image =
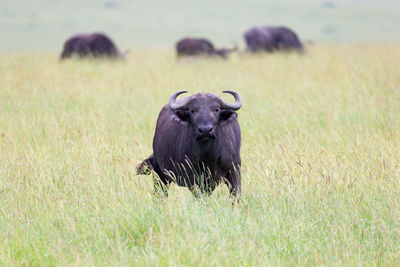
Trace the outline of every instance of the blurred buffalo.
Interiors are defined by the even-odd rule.
[[[209,40],[200,38],[188,38],[190,37],[179,40],[176,44],[176,50],[178,57],[191,56],[200,56],[198,55],[215,56],[220,57],[226,59],[228,55],[238,49],[236,44],[234,48],[226,48],[216,49],[212,43]]]
[[[264,51],[269,52],[282,51],[286,51],[293,50],[302,52],[304,50],[303,46],[295,32],[290,29],[286,27],[275,27],[265,26],[263,27],[254,27],[245,32],[244,36],[246,43],[247,47],[247,51],[252,52],[257,52]]]
[[[109,37],[102,33],[94,33],[90,34],[77,34],[70,37],[64,44],[63,50],[60,57],[61,60],[75,56],[82,58],[86,57],[103,58],[117,58],[124,59],[126,53],[121,54],[113,42]]]

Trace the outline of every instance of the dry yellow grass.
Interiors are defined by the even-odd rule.
[[[400,69],[400,47],[396,45],[331,45],[311,47],[305,55],[289,54],[233,57],[228,61],[205,59],[177,63],[173,54],[167,51],[145,50],[131,52],[127,62],[68,61],[60,64],[56,54],[38,53],[0,54],[0,264],[54,265],[59,264],[88,265],[132,265],[222,265],[361,264],[398,265],[400,261]],[[135,165],[151,153],[151,143],[158,112],[173,92],[184,89],[194,92],[220,92],[227,89],[239,91],[245,104],[238,113],[242,130],[243,194],[240,203],[232,207],[226,187],[220,185],[210,198],[195,200],[186,188],[173,187],[169,198],[161,202],[153,200],[151,176],[135,176]]]

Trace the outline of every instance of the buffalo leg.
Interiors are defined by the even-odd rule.
[[[202,186],[200,186],[196,184],[197,185],[190,186],[189,189],[196,198],[200,198],[203,194],[207,194],[205,195],[210,196],[214,190],[216,186],[214,185],[210,185],[206,187]]]
[[[154,169],[154,157],[152,154],[151,156],[143,161],[137,166],[136,170],[137,174],[142,175],[148,175],[150,174],[152,169]]]
[[[169,182],[164,182],[161,178],[156,175],[153,176],[154,190],[154,195],[157,196],[161,196],[168,197],[168,191],[170,184]]]
[[[192,185],[194,186],[190,186],[189,189],[194,197],[199,198],[201,197],[201,191],[198,185]]]
[[[151,156],[152,160],[152,167],[154,171],[156,174],[153,175],[154,189],[154,194],[159,196],[162,195],[166,197],[168,197],[168,190],[170,185],[170,181],[162,171],[153,155]]]
[[[152,170],[154,171],[153,175],[154,195],[159,195],[157,196],[163,195],[168,198],[168,191],[170,183],[167,179],[165,179],[164,175],[161,171],[155,159],[153,153],[152,155],[139,164],[136,169],[137,170],[137,174],[146,175],[150,174]]]
[[[240,168],[237,168],[234,170],[229,171],[227,175],[226,176],[225,182],[229,189],[230,195],[236,198],[241,192],[241,177]]]

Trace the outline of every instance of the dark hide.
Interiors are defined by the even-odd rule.
[[[105,35],[101,33],[95,33],[91,34],[82,34],[74,35],[67,40],[64,44],[64,47],[60,57],[61,60],[75,56],[82,57],[92,57],[99,58],[97,57],[120,58],[124,56],[118,51],[115,45],[110,38]]]
[[[303,50],[303,46],[298,37],[293,31],[288,28],[284,27],[266,27],[255,27],[245,32],[244,36],[247,46],[247,50],[250,52],[259,52],[264,51],[269,52],[294,50],[302,52]]]
[[[240,171],[241,161],[240,154],[241,134],[236,111],[224,108],[222,101],[217,95],[209,93],[199,93],[189,97],[185,97],[177,101],[187,101],[188,105],[183,110],[172,111],[168,104],[163,107],[158,118],[153,141],[153,154],[147,159],[137,166],[138,174],[149,174],[149,167],[159,176],[163,190],[166,195],[169,184],[173,181],[180,186],[185,186],[194,191],[198,189],[202,192],[211,193],[219,183],[224,182],[228,185],[231,194],[235,196],[241,191],[241,178]]]
[[[210,56],[215,56],[220,57],[226,59],[229,54],[237,50],[237,47],[230,49],[226,48],[216,49],[211,42],[205,39],[191,38],[184,38],[176,43],[176,50],[178,57],[189,56],[197,56],[201,55]]]

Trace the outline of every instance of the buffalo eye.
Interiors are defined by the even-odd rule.
[[[220,110],[221,109],[217,108],[215,110],[216,113],[220,112]]]
[[[196,110],[190,109],[190,113],[192,113],[192,114],[196,112],[194,111]]]

